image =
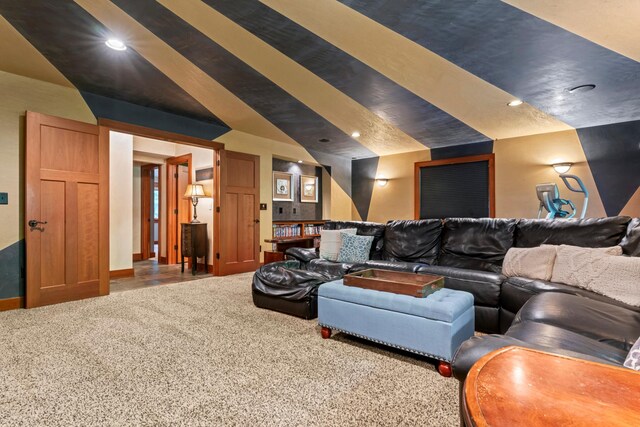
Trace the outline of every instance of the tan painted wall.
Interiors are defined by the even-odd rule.
[[[540,183],[553,182],[557,184],[562,198],[572,199],[578,209],[582,209],[582,198],[580,194],[569,191],[550,164],[561,162],[570,162],[575,163],[569,173],[574,174],[582,179],[590,193],[590,202],[587,217],[599,217],[606,216],[605,211],[576,131],[565,131],[553,133],[501,140],[494,142],[494,152],[496,156],[496,216],[501,217],[513,217],[532,218],[537,216],[538,204],[534,186]]]
[[[625,215],[633,217],[640,217],[640,186],[620,213],[621,215]]]
[[[590,193],[590,201],[587,217],[597,217],[606,216],[604,208],[576,132],[571,130],[553,133],[500,140],[494,143],[494,151],[496,158],[496,215],[500,217],[533,218],[537,216],[538,204],[534,186],[539,183],[554,182],[559,186],[561,197],[573,200],[579,211],[582,206],[582,196],[569,191],[550,164],[564,161],[575,163],[569,173],[575,174],[583,180]],[[368,220],[382,222],[392,219],[409,219],[414,217],[414,162],[430,160],[429,151],[421,151],[413,153],[380,157],[376,177],[385,177],[390,180],[385,187],[374,186]],[[630,201],[625,211],[628,216],[639,210],[640,194],[637,194],[636,201]]]
[[[376,177],[383,177],[389,180],[386,186],[382,187],[374,184],[373,193],[369,213],[368,220],[383,223],[392,219],[414,219],[414,163],[431,159],[430,150],[422,150],[417,152],[380,157]]]
[[[110,270],[114,271],[132,268],[132,259],[131,252],[133,238],[132,234],[133,222],[133,188],[132,169],[133,165],[132,152],[133,139],[131,135],[115,132],[110,132],[110,150],[109,167],[110,173],[109,218],[110,260]]]
[[[95,118],[76,89],[69,88],[0,71],[0,133],[0,191],[9,192],[9,205],[0,205],[0,250],[16,242],[23,237],[23,191],[24,131],[24,113],[28,110],[95,124]]]

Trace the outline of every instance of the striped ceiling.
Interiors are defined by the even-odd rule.
[[[640,119],[640,45],[637,27],[640,5],[637,0],[364,0],[56,0],[0,0],[0,57],[0,69],[76,87],[97,116],[104,112],[106,99],[189,118],[202,124],[200,131],[233,129],[284,142],[301,145],[318,158],[329,154],[349,158],[367,158],[430,148],[445,149],[454,146]],[[123,52],[108,50],[103,41],[112,35],[123,39],[130,48]],[[596,84],[594,91],[571,94],[568,89],[581,84]],[[525,101],[519,108],[506,106],[513,98]]]

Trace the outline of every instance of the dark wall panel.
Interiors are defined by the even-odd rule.
[[[454,146],[437,148],[431,150],[431,156],[432,160],[437,160],[451,158],[470,156],[476,155],[489,154],[493,153],[493,141],[490,140],[478,143],[459,145]]]
[[[25,250],[25,240],[21,240],[1,250],[0,251],[0,299],[13,298],[25,295],[25,280],[22,275],[26,265]]]
[[[230,129],[213,122],[205,122],[182,116],[114,99],[85,92],[81,92],[81,94],[94,115],[99,118],[105,118],[160,130],[211,140],[229,131]]]
[[[420,218],[436,218],[459,217],[481,218],[490,216],[489,203],[489,170],[487,161],[424,167],[420,169]]]
[[[293,181],[292,185],[294,198],[293,202],[273,201],[273,211],[272,216],[274,221],[290,221],[321,220],[323,211],[322,196],[322,168],[312,165],[304,164],[273,158],[273,171],[287,172],[293,174]],[[314,176],[318,177],[318,203],[305,203],[301,202],[300,175]],[[282,208],[282,213],[279,212]]]
[[[578,129],[577,132],[587,159],[607,215],[618,215],[640,186],[640,121],[622,123]]]
[[[379,161],[379,157],[373,158],[361,159],[352,161],[352,199],[355,206],[362,219],[366,222],[368,215]]]

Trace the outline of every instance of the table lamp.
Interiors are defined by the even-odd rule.
[[[196,207],[198,203],[198,199],[203,197],[207,197],[206,193],[205,193],[203,185],[199,184],[188,184],[184,196],[185,197],[190,197],[192,201],[193,209],[193,219],[190,223],[201,223],[197,218],[197,212]]]

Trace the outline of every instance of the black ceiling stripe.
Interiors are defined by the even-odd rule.
[[[0,13],[77,88],[81,91],[132,103],[170,113],[189,117],[228,128],[226,125],[180,87],[158,70],[132,48],[120,53],[109,49],[104,42],[111,34],[104,26],[73,1],[67,0],[59,0],[48,2],[36,0],[0,0]]]
[[[640,119],[640,63],[612,51],[498,0],[456,0],[438,1],[416,0],[339,0],[344,4],[421,45],[477,76],[576,128]],[[569,94],[567,89],[588,83],[596,84],[596,89],[590,92]],[[483,102],[475,99],[468,102]]]
[[[352,163],[352,200],[363,222],[367,220],[372,197],[379,160],[379,156],[374,158],[355,160]]]
[[[239,98],[296,141],[306,148],[321,151],[326,151],[345,156],[371,156],[376,155],[289,94],[166,8],[153,0],[113,0],[115,4],[131,16]],[[331,139],[329,143],[318,142],[323,138]]]
[[[203,0],[209,5],[335,87],[374,113],[428,147],[435,147],[484,141],[489,138],[399,85],[375,70],[257,0]]]

